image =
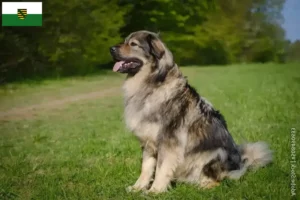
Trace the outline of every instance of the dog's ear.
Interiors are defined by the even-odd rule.
[[[166,48],[157,35],[148,34],[147,41],[149,45],[149,52],[156,60],[155,59],[156,64],[155,71],[153,74],[153,81],[156,82],[163,82],[165,79],[169,69],[173,66],[173,59],[171,54]],[[164,54],[166,56],[163,58]]]
[[[165,49],[163,44],[162,43],[158,38],[158,36],[150,35],[148,35],[147,39],[150,49],[150,53],[156,60],[156,67],[157,67],[153,76],[155,82],[163,82],[167,74],[167,69],[163,62],[162,64],[161,61],[161,59],[165,53]]]
[[[165,53],[165,49],[163,44],[158,38],[153,35],[149,34],[147,37],[147,41],[149,45],[150,49],[150,54],[155,57],[155,58],[159,60],[159,59],[163,58],[162,57]]]

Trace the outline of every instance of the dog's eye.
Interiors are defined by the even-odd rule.
[[[133,42],[132,43],[131,41],[130,46],[137,46],[137,44]]]

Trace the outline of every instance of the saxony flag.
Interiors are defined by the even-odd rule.
[[[2,2],[2,26],[42,26],[42,2]]]

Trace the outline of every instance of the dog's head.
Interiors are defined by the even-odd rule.
[[[116,72],[132,74],[133,75],[137,73],[144,67],[148,67],[152,73],[157,73],[158,76],[162,76],[166,74],[168,65],[169,67],[173,66],[173,58],[171,53],[159,38],[159,36],[155,33],[147,31],[138,31],[132,33],[125,39],[124,43],[114,46],[110,48],[110,52],[113,58],[116,62],[113,69]]]

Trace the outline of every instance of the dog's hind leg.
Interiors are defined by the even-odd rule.
[[[224,162],[221,161],[221,157],[219,156],[216,157],[209,162],[203,167],[201,176],[200,185],[201,188],[208,189],[215,187],[219,185],[221,180],[224,178],[225,174],[225,166]]]
[[[151,181],[152,177],[153,176],[156,164],[155,151],[150,147],[151,146],[146,144],[143,148],[143,156],[141,173],[138,179],[133,186],[129,186],[127,189],[128,192],[135,191],[146,190],[148,187]]]

